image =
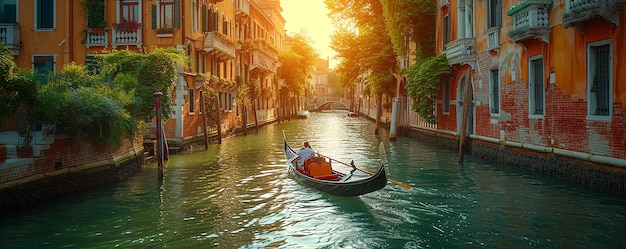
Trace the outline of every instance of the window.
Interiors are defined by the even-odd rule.
[[[55,0],[35,0],[35,29],[54,29],[55,25]]]
[[[17,21],[17,0],[0,0],[0,23],[16,23]]]
[[[195,105],[196,105],[195,93],[195,89],[191,88],[188,89],[189,103],[189,113],[191,114],[195,113],[195,109],[196,109]]]
[[[32,69],[37,75],[39,83],[43,84],[47,83],[48,75],[55,72],[55,61],[56,55],[32,55]]]
[[[121,13],[120,17],[120,22],[128,21],[132,21],[141,22],[141,19],[139,13],[139,3],[135,1],[127,0],[125,1],[121,1],[120,4],[120,13]]]
[[[198,30],[198,26],[197,21],[198,23],[197,16],[197,10],[196,1],[194,0],[192,2],[192,16],[191,20],[192,26],[192,30],[196,31]]]
[[[593,44],[588,47],[588,94],[589,98],[588,105],[588,115],[599,117],[607,117],[611,115],[611,104],[612,100],[611,91],[611,43],[604,41]]]
[[[169,28],[173,27],[173,20],[174,4],[173,0],[161,0],[159,4],[159,15],[160,19],[159,27],[164,28]]]
[[[499,71],[496,69],[490,71],[489,79],[490,95],[490,110],[491,114],[499,114],[500,106],[500,88]]]
[[[220,92],[219,91],[218,96],[219,109],[222,110],[224,109],[224,105],[223,100],[224,102],[223,94],[224,93]]]
[[[55,70],[55,56],[53,55],[33,55],[32,59],[33,63],[33,71],[37,73],[45,73],[54,72]]]
[[[501,15],[502,17],[501,11],[502,7],[501,6],[501,0],[488,0],[487,2],[488,14],[488,18],[487,22],[488,24],[488,28],[499,27],[501,26]]]
[[[199,94],[200,104],[199,111],[200,113],[204,113],[205,106],[203,105],[205,105],[203,91],[201,90],[199,90]]]
[[[545,94],[543,64],[543,57],[534,57],[536,58],[531,58],[529,68],[529,101],[530,115],[537,115],[541,116],[544,115],[544,104]]]
[[[445,15],[444,17],[443,24],[443,43],[444,45],[450,42],[451,37],[450,36],[450,19],[449,15]]]
[[[442,101],[443,99],[442,108],[442,112],[445,113],[449,113],[450,111],[450,83],[448,80],[444,80],[442,84],[443,84],[442,90],[443,92]]]

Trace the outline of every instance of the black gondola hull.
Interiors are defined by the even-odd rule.
[[[351,180],[349,175],[335,171],[332,172],[341,175],[341,180],[337,181],[321,180],[308,176],[296,170],[296,162],[292,160],[289,162],[289,170],[296,180],[310,187],[329,194],[345,197],[350,197],[362,195],[376,191],[385,187],[387,183],[387,177],[385,165],[381,161],[381,166],[377,172],[366,178]],[[288,160],[293,159],[297,153],[285,142],[285,154]]]

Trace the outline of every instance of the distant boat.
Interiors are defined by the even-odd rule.
[[[379,168],[376,173],[372,173],[356,168],[352,162],[350,164],[342,163],[326,156],[316,153],[316,156],[306,159],[304,168],[297,168],[298,161],[302,160],[299,156],[296,151],[291,148],[285,140],[284,145],[284,152],[289,164],[289,172],[295,176],[296,180],[312,188],[337,196],[348,197],[357,196],[373,192],[381,189],[385,187],[387,183],[386,167],[382,160]],[[330,165],[333,161],[353,168],[350,172],[339,171]]]
[[[348,112],[348,116],[351,117],[357,117],[358,115],[358,113],[354,112]]]
[[[297,115],[299,119],[300,118],[305,119],[309,117],[310,113],[308,110],[299,110],[301,111],[297,111]]]

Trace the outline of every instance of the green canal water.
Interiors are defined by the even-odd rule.
[[[386,131],[374,136],[374,125],[366,119],[347,117],[346,113],[312,113],[309,119],[269,125],[249,135],[225,139],[221,145],[212,144],[208,150],[197,148],[188,153],[174,155],[166,163],[164,182],[157,181],[156,164],[149,164],[138,174],[120,184],[87,191],[24,210],[0,219],[0,248],[418,248],[626,248],[626,199],[609,196],[560,181],[466,155],[464,164],[458,164],[458,153],[407,138],[390,143]],[[374,172],[379,162],[378,143],[384,141],[388,159],[389,178],[414,186],[408,190],[390,183],[382,190],[359,197],[341,198],[324,194],[298,183],[288,175],[282,148],[283,132],[294,148],[309,140],[315,150],[346,163],[353,159],[358,167]]]

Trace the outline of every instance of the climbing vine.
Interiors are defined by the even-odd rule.
[[[426,58],[419,63],[414,64],[406,69],[408,95],[413,99],[412,110],[416,112],[429,123],[436,123],[437,121],[434,111],[434,105],[436,102],[440,86],[441,79],[443,75],[450,73],[450,67],[445,55]]]

